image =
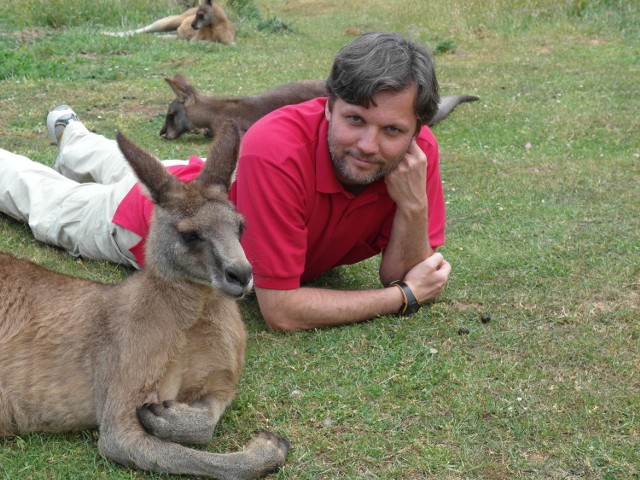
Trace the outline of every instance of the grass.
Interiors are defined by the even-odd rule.
[[[640,479],[640,353],[640,196],[640,100],[640,11],[637,2],[608,0],[530,1],[355,0],[351,2],[291,0],[233,1],[228,13],[239,29],[236,47],[167,41],[150,35],[123,39],[94,35],[95,29],[131,28],[180,10],[170,1],[25,2],[10,0],[0,5],[0,147],[51,165],[55,155],[42,120],[49,107],[68,101],[91,129],[110,137],[120,128],[162,159],[207,153],[208,141],[192,134],[167,143],[157,136],[172,94],[162,78],[181,71],[204,93],[227,95],[252,94],[296,78],[325,78],[336,50],[357,33],[375,29],[396,29],[440,51],[436,59],[442,94],[469,93],[482,97],[480,102],[464,105],[435,129],[440,145],[448,217],[446,245],[440,250],[454,266],[449,285],[439,300],[408,319],[386,317],[350,327],[285,335],[266,330],[253,298],[242,303],[250,338],[246,367],[236,400],[225,414],[208,449],[221,452],[240,448],[257,429],[269,429],[289,437],[293,447],[285,467],[273,479]],[[99,456],[94,431],[62,435],[32,434],[0,440],[0,478],[166,478],[119,467]],[[34,241],[26,226],[0,216],[0,249],[76,276],[112,283],[130,274],[127,268],[75,258]],[[376,287],[377,258],[356,266],[339,268],[315,282],[319,285],[342,288]],[[484,312],[492,317],[488,324],[478,320]]]

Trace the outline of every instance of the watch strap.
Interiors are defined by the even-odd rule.
[[[397,280],[390,283],[390,286],[398,287],[401,291],[403,296],[403,305],[399,311],[399,315],[403,316],[407,316],[411,315],[415,313],[420,309],[420,305],[415,296],[408,285],[404,281]]]

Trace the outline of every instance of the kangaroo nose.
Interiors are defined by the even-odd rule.
[[[252,271],[250,266],[240,265],[235,265],[228,267],[225,271],[225,277],[227,282],[241,287],[244,289],[252,282]]]

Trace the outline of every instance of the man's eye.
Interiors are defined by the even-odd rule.
[[[199,233],[195,231],[185,231],[183,232],[179,232],[181,238],[184,243],[191,246],[200,242],[203,240]]]

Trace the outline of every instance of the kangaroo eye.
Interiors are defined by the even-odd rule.
[[[202,241],[203,240],[199,233],[196,231],[181,231],[179,233],[183,242],[189,246],[192,246]]]

